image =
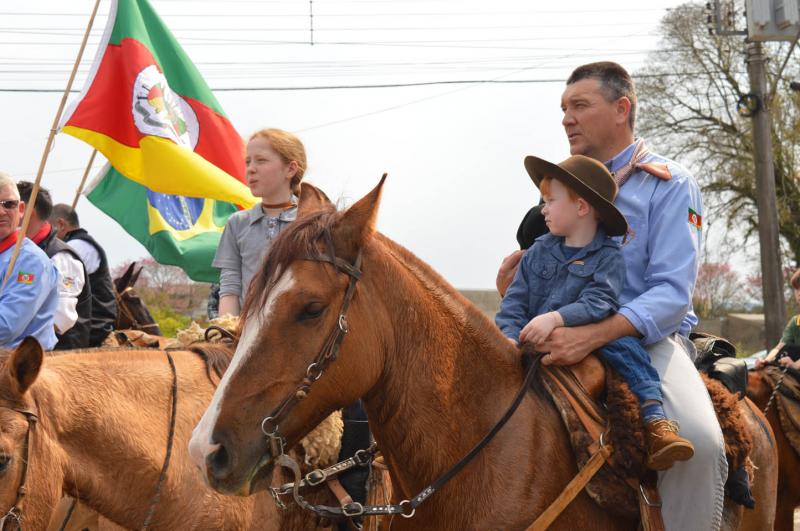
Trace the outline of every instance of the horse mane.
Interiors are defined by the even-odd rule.
[[[206,365],[207,374],[210,380],[216,385],[215,381],[218,382],[222,377],[229,365],[234,352],[233,346],[225,343],[210,343],[206,342],[192,345],[187,349],[200,357]],[[216,381],[213,377],[212,370],[216,376]]]
[[[324,205],[319,209],[301,217],[287,226],[273,241],[262,267],[254,276],[248,289],[241,313],[240,325],[240,332],[243,325],[254,311],[264,305],[270,289],[280,276],[278,273],[285,270],[291,263],[302,257],[310,256],[315,257],[321,254],[316,245],[322,237],[330,238],[331,231],[335,223],[341,218],[342,212],[337,211],[333,205]]]

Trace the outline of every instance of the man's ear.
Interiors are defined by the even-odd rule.
[[[632,104],[629,98],[625,96],[623,96],[618,99],[616,103],[617,113],[617,118],[616,120],[618,124],[627,124],[629,120]]]

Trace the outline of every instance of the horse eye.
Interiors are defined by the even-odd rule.
[[[297,316],[297,321],[302,321],[314,319],[318,317],[323,313],[325,309],[324,305],[318,302],[313,302],[306,305]]]

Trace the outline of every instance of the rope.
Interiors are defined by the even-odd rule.
[[[170,353],[165,351],[169,363],[173,378],[171,393],[172,404],[166,454],[159,478],[157,484],[155,492],[150,502],[148,511],[143,525],[142,530],[147,530],[149,526],[156,507],[160,498],[161,490],[170,462],[173,444],[176,420],[177,406],[177,374],[174,361]]]

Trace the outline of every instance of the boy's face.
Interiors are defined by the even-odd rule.
[[[569,236],[574,230],[581,217],[579,213],[581,206],[581,200],[577,200],[570,197],[568,188],[559,181],[551,178],[548,192],[542,196],[545,202],[542,212],[545,218],[545,222],[551,233],[557,236]]]

